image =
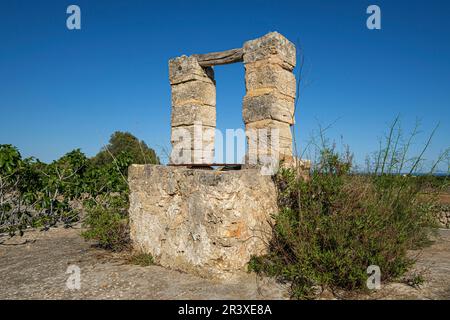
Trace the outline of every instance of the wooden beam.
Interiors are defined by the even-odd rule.
[[[198,60],[200,66],[205,67],[234,63],[243,61],[243,48],[238,48],[224,51],[205,54],[196,54],[192,55]]]

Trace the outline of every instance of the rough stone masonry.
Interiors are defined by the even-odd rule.
[[[271,233],[269,223],[271,214],[277,213],[276,189],[271,176],[262,176],[257,169],[226,171],[221,172],[178,167],[151,165],[134,165],[129,168],[131,236],[135,250],[152,254],[156,261],[160,265],[210,278],[229,278],[238,271],[245,271],[246,264],[252,255],[264,253]]]
[[[242,48],[209,54],[177,57],[169,61],[169,77],[172,95],[171,140],[173,145],[170,166],[150,165],[132,165],[129,170],[131,239],[135,250],[152,254],[156,262],[160,265],[210,278],[231,278],[237,273],[245,270],[251,256],[264,253],[271,235],[270,217],[277,212],[277,191],[271,175],[261,175],[257,167],[231,171],[216,171],[191,168],[190,164],[210,165],[214,158],[214,135],[216,124],[216,92],[213,65],[243,62],[245,69],[246,94],[243,100],[242,114],[245,125],[248,148],[246,160],[259,159],[268,153],[266,146],[277,140],[277,149],[268,149],[271,157],[275,152],[278,159],[288,161],[292,159],[292,139],[290,127],[294,122],[294,102],[296,94],[296,83],[293,71],[296,61],[295,46],[278,32],[272,32],[260,38],[245,42]],[[275,137],[271,128],[278,129]],[[174,147],[181,141],[182,148]],[[194,138],[186,140],[186,134]]]

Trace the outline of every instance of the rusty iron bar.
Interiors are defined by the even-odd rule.
[[[199,164],[194,163],[180,164],[173,164],[171,163],[167,165],[170,166],[241,166],[244,164],[240,164],[224,163],[211,163],[203,164],[197,163]]]
[[[210,170],[214,170],[213,167],[224,167],[219,170],[227,171],[234,170],[241,170],[242,168],[242,164],[227,164],[217,163],[213,163],[211,164],[168,164],[168,166],[182,167],[186,167],[189,169],[195,169]]]

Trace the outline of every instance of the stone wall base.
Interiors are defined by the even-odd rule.
[[[229,278],[240,271],[244,271],[251,256],[263,254],[267,248],[267,241],[271,238],[270,216],[277,212],[277,192],[271,176],[263,176],[258,169],[247,169],[232,171],[215,171],[156,165],[132,165],[129,170],[130,200],[130,219],[131,237],[134,249],[143,252],[152,254],[156,262],[160,265],[210,278]]]

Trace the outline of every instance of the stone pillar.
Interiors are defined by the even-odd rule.
[[[248,144],[248,155],[247,159],[250,163],[256,159],[260,164],[262,156],[269,156],[276,152],[278,160],[292,160],[292,137],[290,127],[294,122],[294,106],[296,94],[296,81],[293,72],[296,62],[296,50],[294,45],[279,33],[271,32],[263,37],[245,42],[243,49],[243,57],[245,68],[246,94],[243,100],[243,118],[245,125]],[[272,142],[274,149],[270,150]]]
[[[197,164],[208,163],[212,163],[214,159],[214,139],[216,123],[216,90],[214,78],[214,73],[212,67],[202,68],[194,57],[182,56],[169,60],[169,76],[171,87],[172,106],[171,115],[171,137],[172,149],[170,163],[193,163]]]

